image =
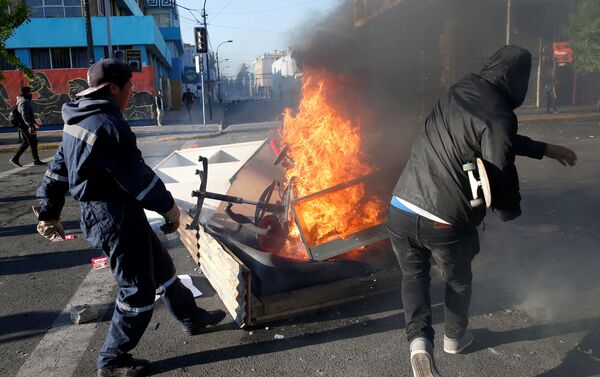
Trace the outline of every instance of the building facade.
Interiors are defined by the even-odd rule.
[[[103,58],[112,57],[124,60],[137,71],[133,73],[133,91],[130,103],[124,114],[129,121],[142,124],[151,122],[154,117],[153,98],[157,89],[162,89],[166,105],[179,106],[181,94],[181,82],[183,45],[179,25],[177,7],[169,0],[106,0],[91,0],[90,7],[93,41],[93,59],[97,61]],[[0,84],[0,126],[7,126],[7,116],[22,85],[30,85],[34,92],[34,109],[41,123],[47,125],[63,124],[59,113],[63,103],[73,100],[76,93],[87,87],[86,72],[88,65],[86,30],[80,2],[75,0],[25,0],[31,11],[31,20],[17,29],[15,33],[6,43],[6,48],[34,71],[35,81],[29,82],[22,73],[3,63],[0,67],[5,78]],[[109,13],[111,54],[108,50],[109,38],[106,13]]]
[[[298,100],[301,86],[301,73],[291,50],[287,54],[273,62],[272,67],[273,80],[272,89],[272,96],[284,100],[294,102]]]
[[[270,53],[265,53],[261,56],[255,59],[252,65],[252,70],[254,78],[254,87],[256,88],[256,92],[254,95],[261,97],[270,98],[273,94],[273,75],[272,68],[273,64],[276,60],[285,56],[289,52],[285,51],[274,51]]]

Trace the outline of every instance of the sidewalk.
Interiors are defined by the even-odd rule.
[[[558,113],[546,113],[546,109],[545,106],[541,108],[523,108],[517,109],[516,114],[520,123],[554,122],[581,120],[600,119],[600,113],[594,105],[583,105],[581,106],[558,106]]]
[[[213,120],[209,119],[208,105],[205,110],[207,123],[205,127],[202,122],[202,109],[201,104],[197,103],[193,106],[191,123],[185,108],[170,111],[165,114],[162,128],[155,125],[147,126],[131,126],[137,137],[138,143],[165,141],[192,140],[217,136],[227,132],[234,132],[238,130],[246,130],[256,128],[276,128],[277,126],[271,118],[260,119],[245,110],[248,104],[234,104],[226,116],[225,112],[227,109],[217,104],[213,105]],[[546,113],[544,108],[520,108],[516,112],[520,124],[533,123],[569,121],[596,119],[600,120],[600,115],[595,106],[567,106],[569,107],[558,107],[559,113]],[[38,150],[57,148],[62,138],[62,129],[44,130],[38,131]],[[18,137],[16,131],[3,130],[0,134],[0,153],[13,153],[19,148]],[[240,122],[242,118],[254,119],[254,123],[235,124],[235,120]],[[259,108],[259,113],[263,113],[265,109]],[[250,103],[262,105],[260,102]],[[257,109],[253,109],[255,113]]]
[[[166,112],[162,127],[154,125],[146,126],[132,126],[132,129],[136,135],[138,143],[142,143],[162,141],[166,142],[170,141],[189,140],[216,136],[222,134],[222,129],[223,109],[218,104],[213,106],[213,118],[210,122],[207,106],[206,111],[207,123],[205,127],[202,122],[202,108],[200,104],[195,104],[192,113],[192,122],[188,121],[188,115],[185,108],[177,110]],[[38,150],[50,149],[54,149],[58,147],[62,139],[62,129],[57,129],[44,131],[42,126],[42,130],[37,132],[38,140]],[[17,132],[0,132],[0,153],[14,153],[19,147]]]

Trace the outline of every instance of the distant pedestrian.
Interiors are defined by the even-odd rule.
[[[21,94],[17,98],[17,104],[10,113],[9,118],[11,124],[17,128],[20,135],[21,144],[15,155],[10,159],[10,163],[18,167],[22,166],[19,160],[21,155],[23,154],[29,146],[34,160],[33,165],[47,165],[39,159],[38,151],[37,148],[38,142],[36,134],[36,129],[40,127],[35,120],[34,114],[31,102],[32,98],[31,87],[25,86],[21,88]]]
[[[182,99],[185,105],[188,112],[189,121],[193,120],[192,119],[192,106],[195,101],[196,97],[194,93],[193,94],[189,88],[187,88],[185,93],[183,94]]]
[[[556,104],[557,93],[556,90],[556,84],[554,83],[549,83],[544,87],[543,91],[546,97],[546,107],[547,113],[550,113],[552,108],[554,112],[558,112]]]
[[[160,89],[158,89],[155,97],[156,115],[156,119],[158,127],[163,125],[162,123],[164,111],[164,107],[163,102],[162,93]]]

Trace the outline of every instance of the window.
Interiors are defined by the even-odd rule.
[[[87,56],[87,47],[65,47],[63,48],[48,48],[30,49],[30,53],[33,69],[48,69],[71,68],[86,68],[89,66]]]
[[[80,0],[64,0],[65,16],[68,17],[81,17],[82,15],[81,5]]]
[[[71,55],[72,67],[75,68],[86,68],[90,65],[88,63],[87,52],[87,48],[85,47],[74,47],[72,48],[71,49]]]
[[[53,69],[60,68],[71,68],[71,64],[70,53],[69,48],[50,48],[51,55],[52,67]]]
[[[1,58],[0,59],[0,70],[14,70],[15,68],[15,67],[5,60]],[[8,49],[6,50],[8,54],[14,56],[15,54],[15,50],[13,49]]]
[[[30,9],[32,18],[51,18],[74,17],[81,17],[82,14],[80,0],[26,0],[26,3]]]
[[[154,13],[156,14],[152,14],[158,27],[167,28],[165,27],[170,27],[170,15],[166,13]]]
[[[44,7],[45,18],[60,18],[64,17],[64,8],[62,7]]]
[[[31,61],[32,65],[32,69],[51,69],[50,50],[46,48],[36,48],[34,49],[30,49]]]

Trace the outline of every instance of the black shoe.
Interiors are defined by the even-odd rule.
[[[13,157],[9,161],[10,163],[17,167],[22,167],[22,166],[18,160]]]
[[[111,377],[148,376],[148,370],[149,361],[142,359],[137,359],[128,354],[125,354],[122,359],[114,365],[110,365],[103,368],[97,370],[97,377]]]
[[[183,328],[185,333],[189,336],[201,334],[201,333],[205,332],[208,326],[214,326],[221,322],[226,316],[226,312],[222,310],[207,311],[201,310],[201,314],[199,314],[195,320],[188,324],[184,324]]]
[[[33,163],[34,166],[45,166],[48,164],[40,160],[35,160]]]

